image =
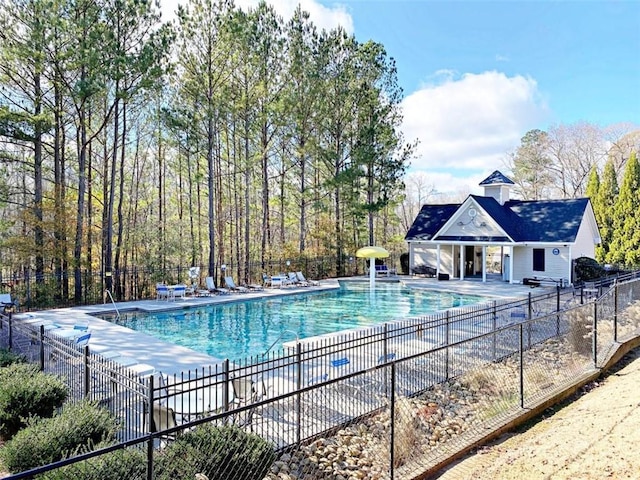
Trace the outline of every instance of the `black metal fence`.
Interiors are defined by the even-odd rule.
[[[20,304],[22,310],[28,310],[100,303],[105,302],[105,291],[109,290],[115,301],[126,301],[143,299],[155,296],[155,283],[162,282],[172,284],[197,282],[204,286],[204,277],[213,276],[223,285],[222,278],[225,274],[233,276],[239,284],[250,283],[262,283],[262,273],[273,274],[282,272],[303,271],[308,278],[319,279],[333,277],[358,275],[364,272],[365,264],[363,260],[350,257],[344,259],[342,271],[338,271],[335,257],[301,257],[286,259],[275,259],[264,263],[254,262],[242,268],[234,263],[217,264],[211,273],[205,265],[197,266],[199,273],[195,280],[189,276],[191,266],[173,266],[164,268],[132,267],[114,271],[110,273],[82,270],[82,297],[78,303],[73,297],[75,285],[73,273],[67,270],[59,275],[49,272],[37,277],[34,270],[28,269],[18,272],[10,272],[0,268],[0,291],[11,293],[13,298]],[[399,259],[393,254],[385,263],[391,267],[399,270]]]
[[[145,453],[141,468],[132,469],[125,478],[168,478],[166,459],[176,446],[190,439],[198,444],[196,450],[208,457],[219,455],[220,444],[207,442],[196,433],[206,426],[232,427],[268,441],[277,456],[266,464],[265,478],[412,478],[428,470],[510,416],[541,401],[603,363],[618,342],[637,334],[640,323],[640,284],[633,278],[600,288],[591,299],[584,290],[562,290],[517,301],[495,301],[487,305],[461,308],[417,319],[387,323],[379,327],[355,331],[316,342],[295,342],[265,358],[248,358],[169,376],[158,374],[140,377],[112,362],[41,329],[37,330],[3,318],[0,344],[26,353],[46,371],[56,372],[66,378],[75,400],[89,396],[121,419],[120,445],[67,460],[81,477],[97,467],[91,458],[117,454],[117,450],[142,448]],[[177,471],[202,473],[220,479],[250,478],[247,463],[226,471],[192,461]],[[253,453],[235,445],[237,456],[250,458]],[[42,467],[38,472],[62,468],[60,464]],[[8,478],[28,478],[33,472],[20,474]]]

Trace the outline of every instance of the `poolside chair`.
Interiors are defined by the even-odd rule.
[[[155,403],[153,405],[153,411],[150,428],[150,432],[160,432],[177,427],[177,423],[175,411],[168,407]],[[180,432],[173,432],[171,433],[163,434],[158,438],[165,441],[172,441],[176,439]]]
[[[3,314],[11,316],[10,315],[17,310],[17,302],[13,301],[10,294],[6,293],[2,293],[0,296],[0,306],[2,306]]]
[[[179,298],[184,299],[186,298],[186,285],[182,284],[178,284],[180,285],[174,285],[172,294],[173,293],[172,297],[175,301],[175,298]]]
[[[267,273],[262,273],[262,277],[263,285],[264,287],[271,286],[272,286],[272,284],[271,277],[266,274]]]
[[[81,348],[85,346],[89,343],[91,336],[91,332],[87,332],[75,338],[74,342],[77,347]]]
[[[305,281],[302,281],[298,278],[296,273],[292,272],[291,272],[289,273],[288,274],[288,278],[291,284],[294,285],[302,286],[306,286],[310,285]]]
[[[301,271],[296,272],[296,274],[299,281],[302,282],[306,283],[308,285],[315,286],[319,286],[319,282],[314,280],[307,280]]]
[[[254,291],[260,291],[264,290],[264,286],[263,285],[255,284],[247,284],[246,286],[249,290]]]
[[[165,284],[157,283],[156,288],[157,300],[162,300],[164,299],[169,300],[170,294],[169,288]]]
[[[238,286],[235,283],[232,277],[228,276],[226,277],[225,278],[225,284],[226,286],[229,290],[241,293],[245,293],[249,290],[246,287]]]
[[[210,293],[219,294],[228,294],[231,292],[227,289],[223,288],[218,288],[215,283],[213,277],[209,276],[205,278],[206,287],[207,289]]]

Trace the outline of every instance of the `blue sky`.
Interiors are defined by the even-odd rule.
[[[504,169],[506,155],[517,148],[523,135],[533,128],[546,129],[554,125],[587,122],[604,128],[617,124],[640,125],[640,1],[507,1],[357,0],[336,2],[327,0],[268,0],[283,17],[288,19],[298,3],[309,12],[314,23],[324,29],[341,25],[361,42],[373,40],[384,45],[389,56],[396,60],[399,82],[405,93],[403,129],[406,139],[419,139],[418,156],[412,161],[411,172],[424,172],[439,192],[462,190],[477,194],[477,184],[495,169]],[[235,0],[239,7],[255,6],[258,0]],[[170,10],[177,0],[163,0],[163,11]]]

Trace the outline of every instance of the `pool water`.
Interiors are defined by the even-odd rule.
[[[306,338],[329,333],[424,315],[441,310],[482,302],[485,297],[407,288],[399,284],[379,283],[375,288],[375,294],[371,295],[368,284],[350,283],[332,291],[315,292],[197,307],[156,313],[138,312],[123,313],[117,324],[148,334],[162,340],[222,359],[238,360],[251,356],[262,355],[275,343],[274,350],[281,348],[283,342]],[[115,322],[114,318],[102,317]]]

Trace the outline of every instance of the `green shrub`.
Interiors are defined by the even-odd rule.
[[[0,367],[5,367],[12,364],[17,363],[25,363],[26,361],[25,357],[21,355],[15,353],[8,349],[0,348]]]
[[[108,410],[100,408],[89,402],[80,403],[66,406],[59,414],[51,418],[31,420],[25,429],[20,431],[0,449],[0,459],[8,470],[12,472],[18,472],[44,465],[72,456],[79,452],[88,451],[101,442],[110,442],[114,440],[118,427],[118,423]]]
[[[233,426],[216,427],[208,424],[199,427],[181,436],[167,446],[157,460],[155,471],[157,479],[164,480],[193,479],[198,472],[204,474],[209,478],[232,478],[236,480],[259,480],[264,478],[275,460],[275,452],[273,446],[268,442],[260,437]]]
[[[112,452],[48,472],[44,474],[34,477],[39,480],[146,480],[147,474],[147,470],[146,466],[147,456],[146,451],[132,448],[128,449],[118,450]]]
[[[0,438],[9,439],[26,425],[27,420],[32,416],[43,417],[51,417],[67,398],[68,389],[62,380],[53,375],[40,372],[36,366],[29,364],[16,363],[0,368]]]

